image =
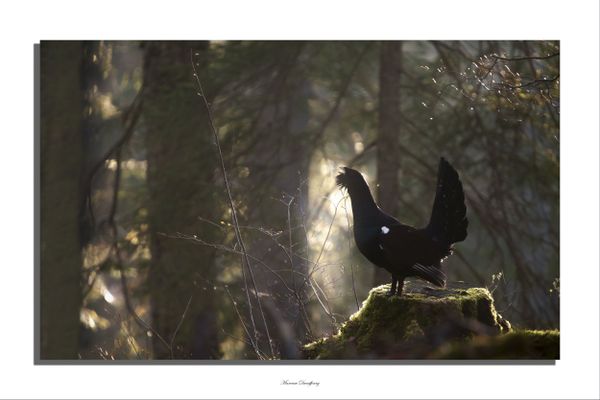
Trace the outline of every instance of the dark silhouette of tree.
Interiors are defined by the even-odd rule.
[[[402,136],[402,126],[400,116],[401,92],[400,85],[402,70],[402,41],[387,41],[381,43],[379,66],[379,99],[378,116],[379,123],[377,141],[377,197],[380,206],[392,215],[398,215],[400,194],[399,185],[399,177],[401,166],[400,140]],[[374,273],[374,285],[385,283],[389,280],[388,273],[384,270],[377,268]]]
[[[41,359],[77,359],[79,343],[79,316],[81,305],[81,249],[79,215],[81,200],[82,143],[83,91],[81,86],[82,42],[42,42],[40,47],[41,57],[41,190],[41,326]]]

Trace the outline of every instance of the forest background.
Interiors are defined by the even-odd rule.
[[[559,43],[550,41],[499,42],[495,41],[273,42],[42,42],[40,50],[41,72],[41,357],[52,359],[230,359],[297,358],[300,344],[336,331],[340,323],[357,310],[371,287],[389,280],[356,252],[350,232],[352,218],[348,200],[334,184],[335,173],[343,164],[363,171],[383,208],[409,225],[424,225],[428,219],[434,193],[437,159],[445,155],[462,174],[470,222],[469,238],[445,265],[449,280],[489,287],[501,313],[520,328],[559,328]],[[220,143],[217,148],[205,102],[209,105]],[[233,226],[229,193],[239,221],[239,231]],[[228,177],[228,188],[223,183],[223,168]]]

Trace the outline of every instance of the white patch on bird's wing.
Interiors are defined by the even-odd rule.
[[[379,243],[379,247],[382,251],[383,250],[383,246],[380,244]]]
[[[382,233],[385,234],[389,233],[390,229],[386,226],[382,226],[381,229]]]

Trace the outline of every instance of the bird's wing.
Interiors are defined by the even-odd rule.
[[[467,235],[468,220],[466,216],[466,210],[464,194],[462,184],[456,171],[444,158],[441,158],[439,163],[436,194],[429,224],[424,230],[432,240],[443,245],[450,245],[457,242],[463,241]]]
[[[446,277],[440,267],[441,253],[437,245],[430,240],[426,235],[424,231],[416,229],[406,225],[394,225],[392,226],[382,226],[378,235],[378,245],[384,256],[387,264],[399,270],[398,274],[408,276],[417,276],[439,286],[445,286]]]
[[[388,264],[392,265],[407,264],[403,262],[407,256],[410,257],[410,250],[413,246],[414,238],[410,233],[415,231],[415,229],[409,226],[401,224],[387,224],[379,227],[376,237],[377,239],[377,245],[384,255]]]

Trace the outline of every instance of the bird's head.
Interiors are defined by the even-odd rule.
[[[336,182],[339,187],[344,188],[350,191],[356,188],[366,186],[366,182],[364,178],[360,172],[351,168],[347,167],[343,167],[341,172],[336,176]]]

